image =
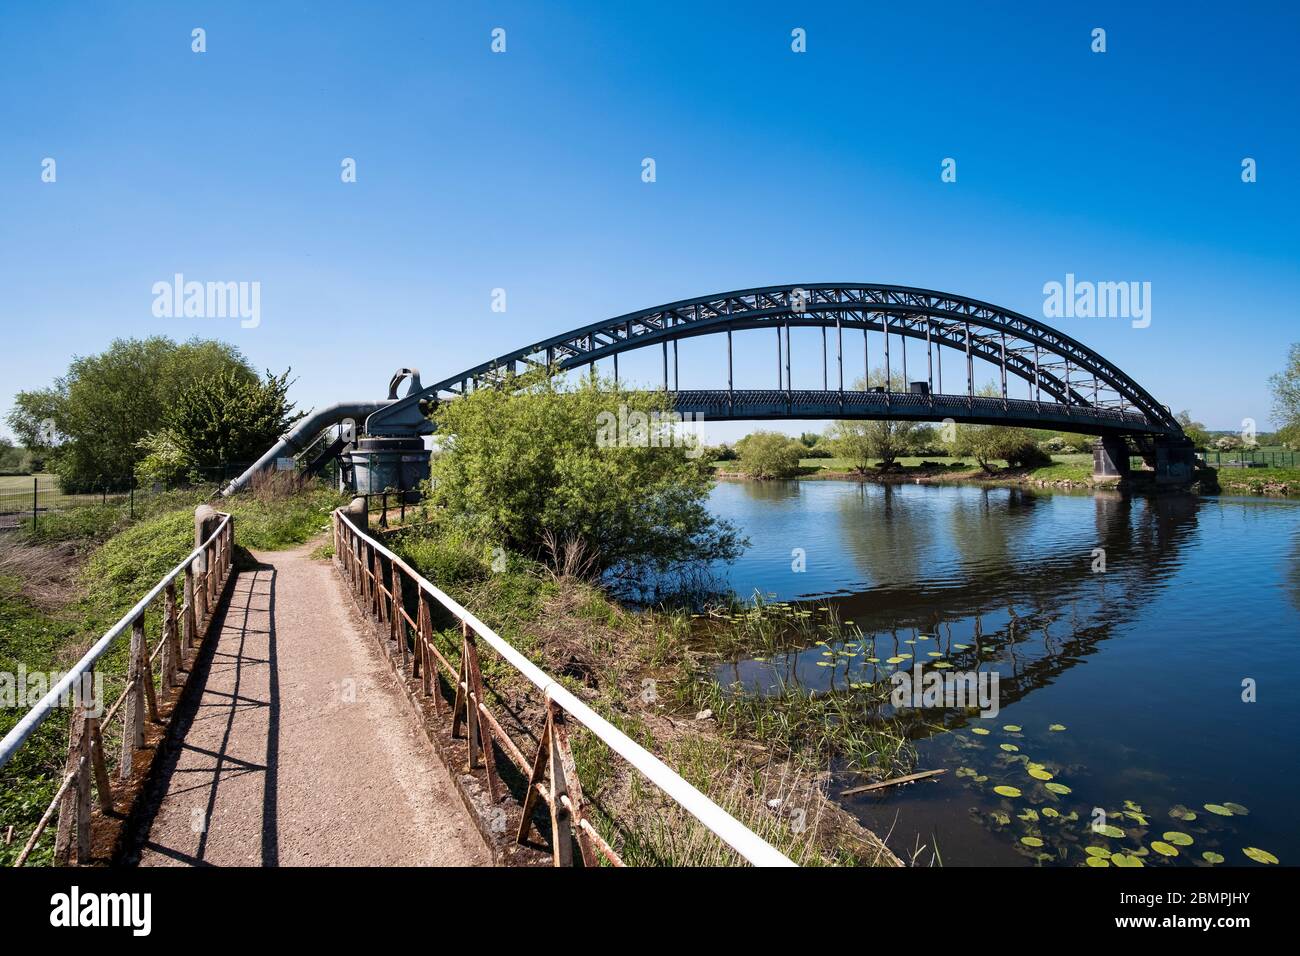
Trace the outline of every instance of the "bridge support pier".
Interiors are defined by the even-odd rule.
[[[1197,466],[1194,446],[1190,439],[1183,438],[1158,438],[1155,443],[1153,464],[1156,484],[1163,485],[1188,484],[1194,480]]]
[[[1094,441],[1092,448],[1094,457],[1093,478],[1123,478],[1129,474],[1129,449],[1126,441],[1121,436],[1105,436]]]

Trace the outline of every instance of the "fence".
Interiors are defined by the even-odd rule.
[[[91,505],[111,505],[125,508],[131,517],[135,517],[137,503],[174,489],[160,482],[141,486],[132,478],[105,482],[98,490],[67,494],[61,490],[58,477],[54,475],[30,476],[0,476],[0,530],[11,530],[22,525],[34,526],[42,515],[72,507]],[[220,483],[230,474],[239,474],[244,465],[228,464],[204,470],[192,477],[200,484],[207,482]]]
[[[556,866],[570,865],[575,841],[585,865],[597,865],[600,857],[618,867],[624,862],[585,816],[581,789],[568,740],[568,718],[574,719],[750,863],[767,866],[794,866],[791,861],[659,760],[604,719],[451,598],[408,566],[401,558],[359,528],[341,509],[332,518],[336,562],[359,602],[381,626],[386,625],[400,655],[402,669],[420,680],[422,696],[432,697],[435,714],[442,719],[446,703],[442,697],[438,669],[446,673],[455,692],[451,716],[453,737],[464,727],[471,769],[483,769],[492,800],[502,797],[493,741],[527,780],[517,841],[524,843],[538,799],[550,810],[553,861]],[[544,694],[546,718],[536,753],[531,762],[485,703],[478,644],[480,639]],[[454,666],[433,643],[433,601],[460,621],[461,649],[459,666]],[[418,607],[414,619],[407,609],[408,594]]]
[[[57,477],[50,475],[0,477],[0,519],[10,519],[0,523],[0,527],[13,527],[24,520],[33,521],[38,514],[69,506],[106,502],[110,496],[106,490],[97,493],[67,494],[61,492]],[[116,502],[120,496],[115,492],[111,497]]]
[[[0,768],[5,765],[55,709],[70,702],[72,713],[67,759],[61,784],[13,865],[23,866],[58,810],[58,820],[54,851],[55,863],[67,864],[75,837],[78,863],[87,863],[92,851],[92,785],[103,815],[115,814],[114,791],[108,768],[103,732],[120,712],[123,716],[121,748],[117,768],[121,783],[131,780],[137,752],[145,745],[145,721],[161,726],[166,703],[184,684],[179,674],[189,666],[190,653],[205,637],[231,572],[233,551],[233,518],[227,514],[208,512],[219,523],[213,532],[96,642],[0,742]],[[131,634],[126,688],[101,718],[102,701],[94,700],[96,662],[128,628]],[[145,613],[161,595],[163,602],[161,635],[157,644],[150,650],[145,633]],[[183,602],[178,607],[176,581],[183,574]],[[159,660],[157,681],[152,667]]]
[[[1237,467],[1248,466],[1252,464],[1264,467],[1297,467],[1297,451],[1270,451],[1242,449],[1234,451],[1206,451],[1201,453],[1207,465]]]

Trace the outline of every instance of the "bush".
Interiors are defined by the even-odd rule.
[[[157,482],[165,487],[177,486],[186,480],[189,466],[185,451],[170,430],[164,429],[147,436],[137,443],[137,447],[146,452],[145,457],[136,464],[135,473],[138,483],[145,488]]]
[[[255,460],[303,414],[293,414],[294,404],[287,399],[289,371],[277,376],[268,371],[264,379],[250,378],[241,370],[229,369],[197,378],[186,385],[166,412],[166,438],[161,442],[175,449],[187,469],[195,475],[211,471],[225,463]]]
[[[616,384],[584,379],[574,387],[557,378],[510,376],[501,388],[484,388],[437,407],[435,421],[442,444],[424,491],[431,504],[443,507],[460,529],[480,542],[541,557],[547,535],[560,542],[580,539],[600,556],[591,572],[615,571],[633,573],[644,567],[665,571],[675,563],[735,558],[743,545],[732,526],[713,517],[706,504],[713,480],[698,443],[675,434],[671,398],[663,393],[622,391]]]
[[[442,588],[465,586],[481,581],[490,575],[490,557],[482,553],[483,543],[472,544],[454,529],[439,527],[431,533],[399,533],[390,543],[393,549],[412,565],[419,573]]]
[[[1051,462],[1050,456],[1038,447],[1031,430],[1008,426],[961,426],[955,428],[955,437],[950,446],[950,453],[955,457],[969,455],[975,457],[979,465],[987,472],[994,471],[993,463],[1003,459],[1012,467],[1037,467]]]
[[[1042,450],[1030,439],[1025,439],[1019,443],[1009,442],[1002,450],[1002,456],[1011,468],[1033,468],[1051,464],[1052,460],[1050,455]]]
[[[750,477],[759,478],[786,478],[798,473],[800,461],[807,449],[798,441],[780,433],[759,430],[748,435],[736,443],[741,471]]]

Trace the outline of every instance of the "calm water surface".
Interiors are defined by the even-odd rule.
[[[1221,853],[1227,865],[1254,865],[1242,849],[1257,846],[1290,865],[1300,862],[1295,803],[1300,691],[1300,502],[1280,499],[1182,496],[1150,499],[998,489],[818,482],[720,482],[712,496],[712,510],[742,528],[752,546],[736,564],[715,569],[737,593],[829,604],[862,635],[827,667],[824,647],[811,647],[773,660],[735,659],[718,668],[719,680],[751,694],[769,692],[783,682],[853,694],[849,683],[888,680],[887,657],[906,652],[927,663],[947,660],[957,671],[997,670],[1002,710],[991,720],[958,710],[928,709],[908,715],[921,769],[948,768],[934,781],[841,800],[900,853],[928,863],[936,847],[943,864],[1084,864],[1086,846],[1141,852],[1144,864],[1206,865],[1202,852]],[[1043,766],[1069,793],[1055,793],[1027,773],[1027,761]],[[1123,836],[1096,836],[1089,825],[1099,807]],[[1243,703],[1243,679],[1256,681],[1257,703]],[[794,548],[806,554],[806,571],[792,571]],[[998,784],[1017,787],[1019,799],[996,795]],[[1093,572],[1098,547],[1105,550],[1106,572]],[[862,781],[837,773],[837,792]],[[1158,840],[1179,854],[1165,857],[1149,847]],[[1190,846],[1163,839],[1170,831],[1192,838]],[[1232,817],[1204,809],[1234,803]]]

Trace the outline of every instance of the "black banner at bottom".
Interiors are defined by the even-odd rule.
[[[873,945],[896,938],[915,946],[928,931],[944,936],[961,923],[973,934],[986,924],[992,942],[1013,926],[1018,934],[1038,928],[1072,940],[1154,933],[1180,940],[1193,936],[1230,945],[1235,934],[1261,929],[1279,934],[1296,924],[1296,870],[1276,867],[1129,871],[1004,869],[712,870],[561,871],[546,869],[34,869],[0,871],[0,925],[17,937],[98,938],[127,944],[208,936],[253,942],[341,942],[340,932],[381,932],[384,941],[432,942],[440,932],[488,931],[504,942],[553,918],[576,920],[583,929],[570,942],[609,940],[598,929],[624,934],[640,921],[646,939],[680,928],[698,938],[705,927],[715,926],[731,945],[752,934],[770,935],[773,918],[788,920],[786,933],[813,924],[857,934],[867,919]]]

